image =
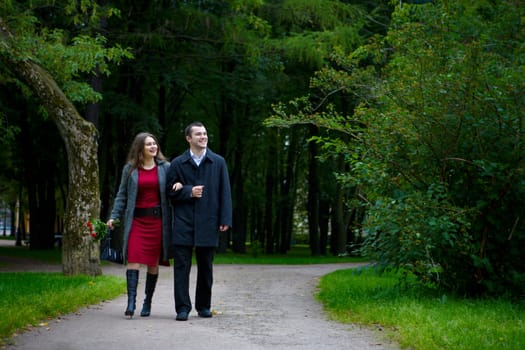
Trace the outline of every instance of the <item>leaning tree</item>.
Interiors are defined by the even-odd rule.
[[[0,18],[0,61],[11,78],[27,88],[22,90],[37,97],[49,118],[55,123],[64,142],[67,154],[69,183],[64,221],[62,257],[63,271],[66,275],[80,274],[97,275],[101,274],[98,243],[86,234],[86,223],[90,217],[98,217],[100,209],[99,173],[97,151],[97,131],[94,125],[82,118],[69,95],[74,96],[78,102],[91,102],[102,98],[85,84],[74,79],[96,70],[102,73],[109,74],[108,62],[112,60],[117,62],[124,56],[129,56],[128,52],[117,47],[104,49],[105,40],[99,36],[78,36],[70,40],[60,29],[37,26],[38,20],[14,7],[2,9],[4,13]]]

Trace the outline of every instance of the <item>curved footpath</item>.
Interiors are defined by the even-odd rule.
[[[116,299],[82,309],[77,312],[49,321],[45,326],[35,327],[13,338],[13,344],[5,349],[33,350],[88,350],[99,349],[152,350],[177,349],[193,350],[210,349],[247,350],[270,349],[316,349],[366,350],[399,349],[397,345],[388,342],[372,330],[352,325],[345,325],[329,320],[314,297],[315,289],[319,277],[337,269],[355,267],[355,264],[329,264],[302,266],[246,265],[215,265],[215,278],[211,308],[217,313],[210,319],[199,318],[193,310],[187,322],[175,321],[173,295],[172,268],[162,267],[152,306],[152,316],[144,318],[139,316],[144,291],[145,269],[141,269],[136,315],[131,321],[123,316],[127,297],[123,295]],[[125,267],[118,265],[103,266],[104,274],[125,275]],[[46,271],[60,271],[60,266],[46,265],[33,265],[33,270]],[[9,261],[9,267],[0,269],[0,271],[29,270],[27,266],[21,268],[15,261]],[[192,270],[191,286],[193,295],[196,271]]]

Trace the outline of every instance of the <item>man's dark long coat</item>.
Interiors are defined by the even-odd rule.
[[[217,247],[219,242],[219,225],[225,225],[232,226],[232,211],[231,190],[227,166],[223,157],[207,149],[205,157],[197,167],[188,149],[181,155],[172,160],[167,177],[167,187],[166,191],[172,202],[173,216],[172,244],[178,245],[212,247]],[[191,198],[192,186],[205,185],[202,198]],[[175,192],[171,190],[174,183],[179,182],[183,183],[183,188]]]

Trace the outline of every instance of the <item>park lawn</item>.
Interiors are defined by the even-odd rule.
[[[124,278],[115,276],[99,276],[93,277],[84,275],[66,276],[61,273],[23,272],[1,272],[0,277],[0,321],[0,347],[9,343],[12,336],[17,332],[32,326],[45,325],[48,320],[77,310],[81,308],[115,298],[126,291]],[[50,250],[31,250],[26,246],[16,247],[12,240],[13,246],[0,246],[0,256],[5,256],[23,258],[29,258],[34,262],[40,261],[46,263],[61,264],[61,250],[57,248]]]
[[[13,257],[28,258],[33,259],[47,263],[56,264],[61,264],[61,252],[59,248],[56,248],[52,250],[30,250],[28,246],[16,246],[14,241],[9,240],[12,245],[10,246],[0,246],[0,256],[8,256]]]
[[[16,331],[32,326],[45,325],[48,320],[77,310],[83,307],[115,298],[125,292],[125,280],[121,277],[103,275],[94,277],[84,275],[66,276],[61,273],[44,273],[40,272],[14,273],[5,272],[0,274],[0,316],[0,347],[8,343]]]
[[[266,264],[297,265],[320,264],[346,263],[367,262],[367,260],[360,257],[350,256],[336,256],[330,255],[312,256],[308,245],[298,244],[292,247],[292,249],[285,254],[264,254],[263,252],[255,251],[253,247],[247,244],[246,253],[242,254],[229,251],[225,253],[220,253],[215,255],[214,263],[219,264]]]
[[[397,278],[393,274],[379,275],[371,269],[362,269],[356,270],[346,269],[336,271],[321,278],[317,296],[333,319],[343,323],[354,323],[368,325],[375,329],[380,329],[384,336],[406,348],[417,350],[451,349],[458,350],[510,349],[514,350],[525,349],[525,303],[501,299],[469,299],[453,297],[420,290],[416,288],[404,288],[399,285]]]

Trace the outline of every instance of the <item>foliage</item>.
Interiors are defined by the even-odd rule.
[[[9,124],[9,122],[5,116],[1,111],[0,113],[0,134],[2,135],[0,138],[0,146],[4,147],[9,145],[9,143],[13,142],[15,139],[16,134],[19,132],[19,128],[15,126]]]
[[[369,146],[376,152],[385,175],[378,184],[387,191],[370,192],[370,199],[376,204],[370,209],[369,226],[371,233],[365,250],[383,264],[409,268],[423,280],[465,293],[522,294],[525,269],[517,247],[524,238],[525,228],[520,221],[524,208],[521,199],[524,194],[523,166],[523,119],[521,115],[525,102],[522,92],[525,85],[520,77],[523,67],[523,32],[516,33],[514,24],[520,21],[519,13],[512,13],[506,2],[496,6],[484,1],[473,7],[462,3],[454,4],[444,1],[441,5],[412,8],[408,6],[397,9],[393,28],[384,40],[392,52],[389,63],[383,72],[385,95],[378,98],[375,108],[363,108],[359,113],[368,126]]]
[[[87,76],[96,74],[110,75],[111,64],[120,64],[123,60],[132,58],[131,52],[117,44],[112,47],[107,47],[107,39],[100,35],[93,35],[81,34],[77,35],[67,28],[55,27],[56,23],[46,23],[45,18],[39,18],[37,14],[30,11],[18,12],[23,10],[21,4],[19,8],[13,8],[1,18],[3,23],[9,26],[11,33],[16,40],[16,45],[9,51],[3,52],[0,45],[0,53],[9,54],[16,52],[17,58],[21,60],[31,59],[47,69],[71,101],[85,103],[99,101],[102,96],[92,88],[86,80]]]
[[[363,232],[367,237],[362,251],[382,266],[408,269],[422,283],[468,294],[482,293],[524,295],[525,266],[518,249],[525,237],[525,226],[523,222],[525,182],[523,175],[523,111],[525,106],[523,72],[524,44],[523,19],[522,6],[515,10],[510,2],[493,3],[486,1],[473,4],[467,1],[436,1],[425,5],[404,4],[396,8],[390,30],[384,38],[376,37],[349,55],[334,54],[332,68],[319,71],[312,80],[312,94],[285,104],[275,105],[275,116],[267,120],[269,124],[283,126],[300,123],[312,123],[333,131],[328,137],[318,139],[328,153],[344,152],[349,171],[337,177],[348,186],[359,186],[357,198],[368,208]],[[334,103],[334,96],[351,93],[356,99],[354,111],[346,116]],[[340,135],[351,135],[350,142]]]
[[[516,303],[506,299],[471,299],[448,295],[414,285],[402,285],[398,284],[399,274],[391,272],[380,274],[371,268],[337,270],[321,278],[317,296],[327,310],[330,316],[340,322],[351,324],[357,323],[374,329],[403,348],[428,350],[433,349],[481,350],[486,349],[522,349],[525,345],[525,304],[521,302]]]

